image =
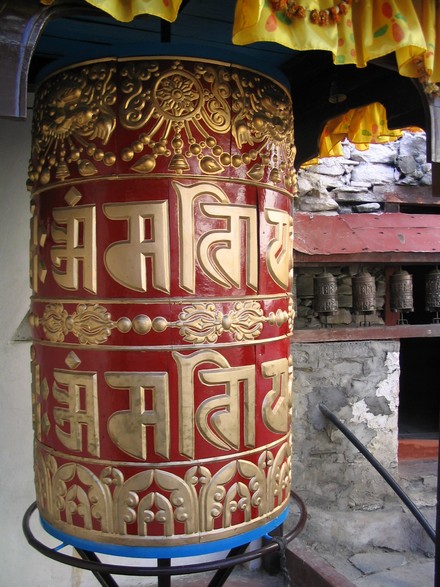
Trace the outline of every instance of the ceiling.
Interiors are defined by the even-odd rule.
[[[294,51],[273,43],[258,43],[242,47],[234,47],[231,42],[235,0],[223,0],[219,2],[208,2],[204,0],[187,0],[183,2],[178,18],[171,24],[152,16],[139,16],[130,23],[120,23],[82,1],[71,2],[72,9],[64,10],[65,17],[50,20],[39,37],[30,63],[29,90],[34,88],[42,69],[61,60],[79,60],[84,55],[111,55],[115,53],[158,54],[162,51],[177,53],[190,44],[216,58],[236,59],[267,71],[282,71],[290,83],[295,119],[295,135],[298,165],[316,155],[319,137],[326,121],[350,109],[376,101],[381,102],[386,107],[389,127],[396,128],[414,125],[429,131],[429,116],[426,109],[426,102],[416,82],[397,73],[393,54],[371,63],[364,69],[349,65],[334,67],[330,53],[319,51]],[[343,103],[335,104],[329,102],[330,85],[335,77],[348,98]]]

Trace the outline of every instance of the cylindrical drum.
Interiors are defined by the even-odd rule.
[[[46,79],[36,95],[29,180],[31,199],[32,360],[37,504],[44,527],[55,536],[75,546],[105,553],[163,558],[219,551],[258,538],[279,525],[287,516],[291,479],[291,363],[288,345],[293,328],[291,199],[295,187],[293,125],[290,96],[279,82],[252,70],[226,63],[174,57],[101,60],[84,63],[59,72]]]
[[[391,311],[400,312],[413,312],[413,283],[412,276],[405,270],[398,270],[390,277],[390,299]]]
[[[436,312],[440,311],[440,272],[437,267],[426,275],[425,280],[425,306],[427,311],[432,312]]]
[[[314,277],[314,308],[317,314],[324,316],[336,314],[338,310],[338,302],[337,281],[335,276],[329,272],[325,271],[323,273]]]
[[[376,308],[376,293],[375,278],[368,272],[362,271],[352,277],[353,311],[359,313],[363,313],[365,314],[374,312]]]

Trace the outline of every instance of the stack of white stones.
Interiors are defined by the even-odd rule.
[[[404,132],[403,137],[394,142],[383,144],[371,144],[368,150],[360,151],[347,141],[343,143],[344,157],[331,157],[319,159],[319,163],[301,168],[298,175],[298,195],[297,210],[303,212],[334,214],[376,212],[383,210],[383,192],[377,187],[391,184],[398,185],[432,185],[431,165],[426,159],[426,136],[424,132]]]

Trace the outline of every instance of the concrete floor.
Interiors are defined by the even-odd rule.
[[[241,567],[236,568],[227,580],[224,586],[231,587],[285,587],[282,574],[272,576],[261,570],[252,570]],[[171,580],[171,587],[203,587],[208,586],[213,574],[210,573],[202,575],[202,574],[185,577],[176,577]]]
[[[405,552],[397,552],[390,549],[369,547],[367,544],[360,553],[341,548],[332,549],[329,545],[314,544],[312,552],[332,567],[344,577],[352,587],[433,587],[435,570],[434,545],[428,538],[424,531],[420,529],[420,534],[424,539],[414,546],[413,550]],[[398,471],[400,479],[396,479],[407,494],[420,509],[431,525],[435,529],[436,502],[437,492],[437,460],[432,458],[424,460],[403,460],[399,462]],[[295,545],[301,545],[304,535],[300,535]],[[381,516],[380,512],[371,514]],[[334,587],[339,587],[337,582]]]

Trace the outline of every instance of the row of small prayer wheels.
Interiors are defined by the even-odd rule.
[[[318,315],[326,316],[336,314],[338,310],[338,290],[336,277],[331,273],[325,270],[320,274],[314,277],[314,309]],[[390,307],[392,312],[410,312],[414,311],[413,290],[413,276],[404,269],[400,269],[390,276]],[[362,271],[352,277],[353,312],[364,314],[373,313],[376,309],[376,289],[375,278],[368,271]],[[440,311],[440,270],[436,267],[425,276],[425,307],[427,311],[432,312]]]

